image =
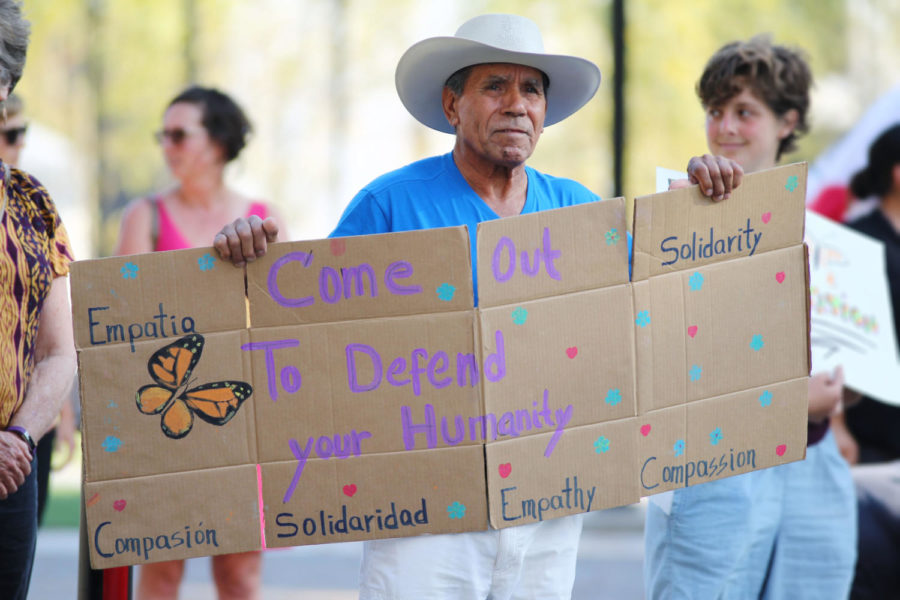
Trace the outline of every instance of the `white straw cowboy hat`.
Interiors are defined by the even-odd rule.
[[[489,14],[476,17],[464,23],[453,36],[428,38],[411,46],[400,59],[395,76],[395,83],[402,103],[415,118],[428,127],[447,133],[455,132],[445,117],[442,106],[442,90],[447,79],[458,70],[469,66],[486,63],[508,63],[532,67],[545,73],[551,83],[547,92],[547,107],[545,125],[551,125],[564,119],[574,113],[593,97],[600,83],[601,75],[597,66],[590,61],[573,56],[545,54],[540,31],[535,23],[521,16],[502,14]]]

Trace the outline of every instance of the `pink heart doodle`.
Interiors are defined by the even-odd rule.
[[[569,358],[572,359],[576,357],[578,353],[578,348],[573,346],[566,349],[566,353]]]
[[[354,484],[350,484],[343,486],[343,493],[349,497],[353,497],[357,491],[357,486]]]
[[[782,270],[781,272],[776,273],[775,277],[778,283],[782,283],[785,279],[785,274]]]
[[[776,453],[778,456],[782,456],[785,454],[786,450],[786,446],[785,444],[781,444],[776,447]]]
[[[499,464],[498,470],[501,477],[505,479],[510,475],[511,471],[511,464],[509,463]]]
[[[771,212],[767,212],[762,214],[761,219],[764,224],[767,224],[771,219]]]
[[[119,512],[123,511],[125,508],[127,503],[125,499],[122,499],[114,501],[113,506],[114,509]]]
[[[648,436],[651,430],[651,425],[649,424],[645,424],[641,426],[640,431],[643,436]]]
[[[344,254],[346,249],[346,241],[342,239],[332,239],[330,242],[330,249],[333,256],[340,256]]]
[[[694,325],[692,325],[688,327],[687,331],[688,335],[692,338],[694,338],[698,330],[698,326]]]

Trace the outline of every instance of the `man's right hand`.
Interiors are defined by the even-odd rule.
[[[0,500],[5,499],[17,491],[31,471],[31,457],[28,444],[14,433],[3,431],[0,435]]]
[[[708,154],[702,156],[690,158],[687,168],[690,184],[698,184],[702,193],[715,201],[719,201],[729,198],[732,190],[740,186],[744,172],[741,166],[735,161],[722,156],[716,156]],[[670,188],[684,187],[686,184],[677,185],[674,181]]]
[[[278,227],[274,219],[268,218],[264,220],[255,215],[245,218],[239,218],[223,227],[221,231],[214,238],[213,245],[223,260],[229,260],[236,266],[241,266],[265,255],[268,243],[277,241]]]

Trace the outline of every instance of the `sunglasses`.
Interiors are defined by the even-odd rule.
[[[172,144],[177,146],[183,143],[187,137],[196,132],[192,130],[187,130],[180,128],[176,128],[168,130],[165,129],[155,132],[154,137],[159,144],[163,144],[167,140],[171,142]]]
[[[0,133],[4,138],[7,145],[14,146],[23,138],[27,130],[27,124],[26,126],[4,129],[0,129]]]

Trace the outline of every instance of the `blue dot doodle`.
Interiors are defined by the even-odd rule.
[[[619,233],[618,233],[616,228],[612,228],[611,230],[605,233],[606,243],[608,245],[615,245],[619,241],[620,237]]]
[[[456,501],[447,507],[448,513],[450,519],[462,519],[465,515],[466,509],[465,505],[457,501]]]
[[[702,289],[704,278],[702,274],[697,271],[690,276],[689,281],[689,286],[692,291],[698,291]]]
[[[722,440],[723,436],[720,428],[716,427],[710,434],[710,441],[711,445],[716,445]]]
[[[118,438],[114,436],[107,436],[101,444],[101,447],[107,452],[117,452],[122,445],[122,441]]]
[[[137,265],[131,262],[126,262],[120,270],[124,279],[136,279],[139,269]]]
[[[680,439],[675,442],[673,446],[673,450],[674,456],[678,457],[684,454],[685,447],[685,443],[683,439]]]
[[[213,269],[215,264],[215,258],[209,253],[207,253],[202,256],[198,258],[198,264],[201,271],[207,271]]]
[[[527,319],[528,311],[522,307],[518,307],[513,310],[511,315],[513,322],[517,325],[521,325],[525,323]]]
[[[752,337],[750,344],[750,348],[757,352],[761,350],[764,346],[764,342],[761,335],[757,334]]]
[[[700,380],[702,373],[702,368],[697,365],[693,365],[689,371],[689,377],[690,381],[696,381]]]
[[[649,311],[645,310],[641,310],[637,315],[635,321],[636,325],[642,328],[650,324],[651,320],[650,316]]]
[[[759,399],[760,404],[763,408],[772,404],[773,394],[769,390],[765,390],[760,394]]]
[[[600,436],[593,444],[595,452],[599,454],[608,452],[610,448],[610,440],[604,436]]]
[[[615,406],[622,401],[622,396],[620,391],[617,387],[609,390],[605,398],[605,402],[611,406]]]
[[[110,400],[109,405],[108,403],[108,408],[117,408],[118,406],[114,400]]]
[[[785,187],[789,192],[792,192],[798,187],[799,183],[798,177],[795,175],[791,175],[787,180]]]
[[[436,292],[438,298],[442,301],[448,302],[452,300],[454,296],[456,290],[455,286],[451,285],[447,283],[443,283],[437,287]]]

